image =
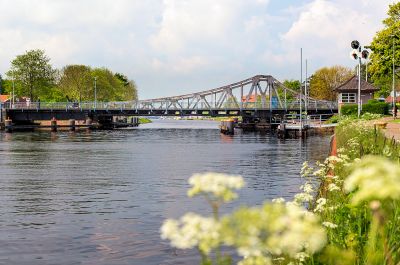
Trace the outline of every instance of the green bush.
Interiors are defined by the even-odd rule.
[[[385,115],[389,113],[389,104],[388,104],[384,102],[374,102],[376,103],[372,103],[364,104],[362,107],[362,113],[367,113],[381,114]]]
[[[384,102],[379,102],[371,100],[366,104],[362,104],[362,113],[369,113],[387,115],[389,111],[389,104],[388,104]],[[341,114],[344,115],[357,115],[357,111],[358,109],[356,104],[346,104],[341,107]]]

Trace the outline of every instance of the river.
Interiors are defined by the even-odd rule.
[[[240,205],[260,205],[264,200],[280,197],[291,199],[303,181],[298,175],[303,161],[323,160],[329,149],[329,136],[314,136],[302,141],[298,139],[281,140],[268,134],[250,133],[229,136],[221,135],[218,130],[218,123],[211,121],[189,121],[155,120],[154,123],[143,125],[136,129],[128,130],[81,132],[72,133],[66,132],[51,133],[47,132],[0,134],[0,264],[32,265],[39,264],[81,264],[90,265],[129,264],[196,264],[198,257],[194,251],[175,250],[159,238],[159,228],[165,218],[176,218],[189,211],[209,214],[209,209],[201,198],[190,199],[185,196],[188,186],[187,180],[193,173],[212,171],[243,175],[247,186],[239,192],[239,200],[226,206],[223,211],[227,212]]]

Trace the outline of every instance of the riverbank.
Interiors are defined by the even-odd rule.
[[[400,185],[400,169],[398,164],[399,150],[399,145],[396,140],[399,134],[400,124],[390,122],[389,118],[369,119],[345,119],[340,122],[335,131],[335,135],[332,140],[330,156],[324,162],[310,171],[311,175],[320,179],[322,183],[317,193],[317,200],[310,205],[310,210],[319,214],[322,223],[326,224],[328,236],[328,252],[334,253],[340,264],[398,264],[400,257],[397,243],[400,237],[399,222],[398,218],[400,211],[398,199],[400,198],[400,189],[392,185]],[[333,259],[327,264],[336,264]],[[387,122],[387,127],[381,125]]]

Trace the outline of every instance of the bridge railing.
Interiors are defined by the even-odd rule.
[[[226,102],[222,104],[214,102],[209,102],[201,100],[195,103],[187,102],[181,102],[159,101],[154,102],[148,101],[137,101],[115,102],[34,102],[18,102],[12,103],[10,102],[4,103],[4,107],[8,109],[31,110],[47,109],[52,110],[133,110],[173,110],[177,111],[182,110],[226,110],[231,109],[244,110],[267,109],[280,109],[295,110],[300,109],[300,104],[298,100],[284,102],[280,103],[276,102],[271,103],[269,102]],[[337,109],[337,102],[325,101],[310,100],[306,103],[309,110],[313,109],[317,110],[326,109]],[[302,106],[303,111],[305,106],[303,101]]]
[[[301,114],[303,115],[297,114],[286,114],[284,117],[284,121],[289,124],[297,124],[301,123],[304,125],[321,125],[327,121],[332,117],[332,114],[317,114],[311,115]]]

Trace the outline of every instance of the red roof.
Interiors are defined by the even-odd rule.
[[[0,95],[0,102],[5,102],[9,99],[9,95]]]
[[[385,102],[390,103],[394,102],[393,101],[393,97],[392,96],[388,96],[385,100]],[[399,103],[400,101],[400,96],[396,96],[396,103]]]

